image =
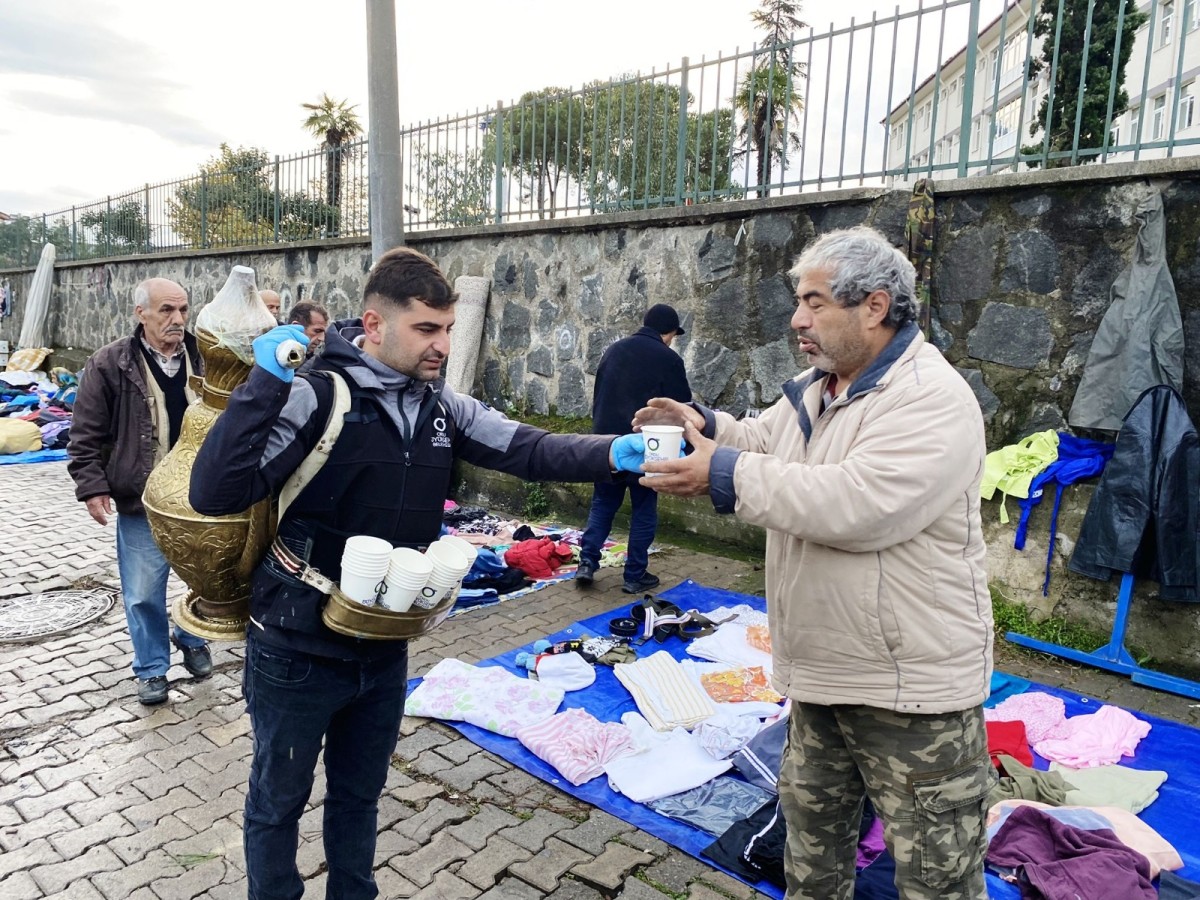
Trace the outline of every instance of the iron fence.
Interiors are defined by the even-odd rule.
[[[1188,37],[1200,22],[1199,0],[961,0],[919,1],[916,8],[819,30],[812,26],[789,40],[590,83],[579,89],[545,88],[492,108],[418,123],[402,130],[403,208],[407,229],[422,230],[686,205],[858,185],[899,185],[921,177],[959,177],[1040,167],[1176,155],[1200,144],[1200,123],[1194,115],[1200,44]],[[301,240],[368,236],[368,152],[364,141],[286,157],[221,148],[237,165],[211,166],[195,176],[0,225],[0,265],[31,264],[47,239],[68,259],[188,249],[268,245]]]

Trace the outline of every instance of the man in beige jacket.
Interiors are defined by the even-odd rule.
[[[791,326],[812,367],[783,387],[784,397],[759,417],[745,420],[660,398],[638,413],[634,423],[681,422],[693,451],[683,460],[647,464],[642,483],[666,494],[712,497],[715,508],[766,528],[767,595],[776,687],[794,702],[779,784],[788,830],[785,866],[788,900],[851,900],[855,875],[855,851],[864,798],[869,796],[885,826],[885,841],[897,864],[896,885],[903,900],[984,900],[985,804],[992,777],[981,705],[987,695],[992,668],[992,618],[981,535],[979,487],[986,452],[982,418],[971,389],[918,330],[913,267],[877,231],[858,228],[827,234],[804,251],[792,270],[798,302]]]

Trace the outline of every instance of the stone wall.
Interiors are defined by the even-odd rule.
[[[560,416],[587,415],[598,357],[612,341],[635,330],[647,305],[668,302],[679,310],[687,333],[677,341],[698,398],[735,413],[771,404],[802,364],[788,326],[794,302],[787,270],[796,255],[816,234],[867,222],[901,244],[908,194],[875,188],[597,217],[413,234],[411,244],[436,258],[450,277],[473,275],[491,278],[492,291],[476,382],[478,395],[499,407]],[[1200,421],[1200,215],[1200,161],[1184,159],[938,182],[933,294],[934,341],[971,384],[984,411],[990,447],[998,447],[1037,430],[1062,427],[1113,281],[1130,259],[1136,235],[1133,211],[1150,184],[1162,190],[1167,220],[1168,258],[1185,318],[1188,346],[1185,394],[1192,416]],[[129,331],[132,286],[147,276],[174,277],[189,289],[195,310],[211,299],[234,263],[255,267],[260,286],[280,289],[287,303],[300,298],[324,301],[337,316],[353,314],[371,257],[363,242],[331,242],[286,248],[99,261],[58,267],[50,329],[56,347],[93,348]],[[1049,596],[1040,595],[1049,517],[1039,510],[1024,554],[1011,549],[1012,527],[995,522],[996,503],[987,510],[992,577],[1003,592],[1046,610],[1089,619],[1106,631],[1116,588],[1067,574],[1064,565],[1090,493],[1078,485],[1065,498]],[[1191,607],[1160,603],[1149,596],[1137,601],[1130,641],[1152,648],[1156,657],[1200,670],[1200,619]],[[20,327],[21,303],[15,316],[0,322],[0,336],[15,342]],[[32,273],[8,272],[22,298]]]

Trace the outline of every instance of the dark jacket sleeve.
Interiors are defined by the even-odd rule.
[[[115,418],[115,388],[106,376],[104,368],[100,364],[101,353],[96,353],[86,363],[75,401],[68,447],[68,472],[76,484],[76,496],[79,501],[85,501],[93,497],[110,494],[110,488],[105,470],[106,456],[112,449],[115,439],[112,431]]]
[[[192,471],[189,500],[195,510],[204,515],[227,515],[245,510],[260,500],[275,495],[315,445],[323,431],[318,422],[317,405],[312,387],[299,377],[290,385],[257,366],[252,369],[247,381],[233,391],[226,409],[211,428],[197,455]]]
[[[457,394],[447,387],[442,390],[441,400],[456,423],[455,456],[467,462],[529,480],[573,482],[611,480],[610,455],[611,435],[555,434],[509,419],[501,413],[470,397]]]

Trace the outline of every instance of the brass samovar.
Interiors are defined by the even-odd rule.
[[[273,500],[268,497],[241,513],[212,517],[196,513],[188,499],[192,469],[199,449],[214,422],[225,408],[231,392],[246,379],[253,364],[252,340],[278,324],[257,293],[254,269],[235,265],[222,289],[197,317],[195,333],[205,364],[204,378],[193,376],[193,387],[200,396],[185,412],[178,441],[149,477],[143,499],[152,534],[168,563],[191,590],[173,604],[172,613],[175,622],[190,633],[211,640],[242,639],[249,614],[250,576],[273,538],[276,525]]]

